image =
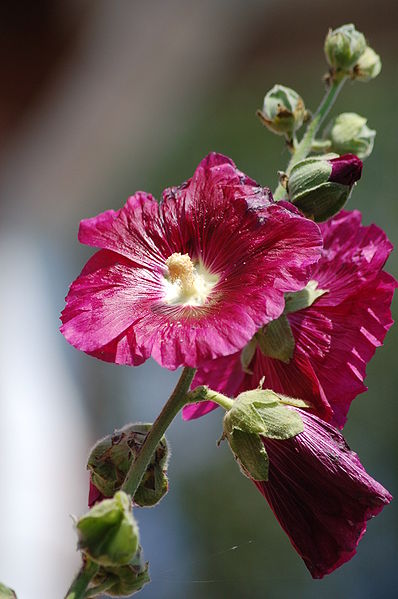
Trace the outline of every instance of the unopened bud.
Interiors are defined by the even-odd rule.
[[[253,480],[268,480],[268,456],[260,437],[282,440],[288,439],[298,434],[304,430],[303,424],[300,414],[284,405],[291,402],[302,407],[307,405],[303,402],[285,397],[268,390],[258,389],[242,393],[236,398],[231,408],[226,412],[223,422],[223,436],[228,440],[230,447],[236,458],[244,474]]]
[[[356,64],[366,49],[366,41],[364,35],[356,30],[354,24],[346,24],[334,30],[329,30],[325,42],[324,48],[327,61],[332,68],[346,72],[349,72]]]
[[[112,497],[116,491],[121,488],[132,463],[136,458],[142,446],[151,427],[151,424],[129,424],[98,441],[91,451],[87,466],[90,472],[90,485],[89,502],[90,506],[103,497]],[[168,491],[168,481],[166,473],[169,453],[166,440],[163,436],[154,453],[133,499],[134,503],[142,507],[147,506],[152,506],[159,502]]]
[[[105,499],[97,504],[86,514],[79,519],[76,524],[79,540],[78,546],[91,560],[103,566],[116,566],[128,564],[133,558],[137,552],[139,540],[138,527],[133,517],[130,497],[120,490],[112,499]]]
[[[331,217],[341,210],[349,198],[354,183],[360,179],[362,170],[362,162],[356,155],[348,154],[341,156],[331,154],[320,157],[313,157],[305,159],[294,166],[290,174],[287,187],[289,200],[296,206],[308,217],[319,223]]]
[[[357,62],[354,67],[353,76],[354,79],[359,81],[366,82],[377,77],[381,70],[382,65],[380,57],[372,48],[368,46]]]
[[[257,112],[260,119],[265,126],[273,132],[280,135],[285,135],[290,138],[296,130],[301,127],[306,117],[306,112],[303,100],[293,89],[277,84],[265,95],[262,109]]]
[[[362,160],[368,157],[371,153],[373,148],[376,131],[370,129],[367,125],[367,119],[355,113],[344,113],[337,116],[328,127],[325,132],[325,136],[328,137],[331,143],[331,151],[340,154],[352,153]]]

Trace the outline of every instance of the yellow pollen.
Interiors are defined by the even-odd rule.
[[[195,288],[194,266],[188,254],[174,253],[166,261],[166,265],[167,265],[171,282],[179,282],[183,294],[189,294],[193,292]]]

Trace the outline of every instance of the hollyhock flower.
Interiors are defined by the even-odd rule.
[[[231,160],[219,154],[210,154],[199,165],[191,179],[182,185],[165,190],[160,206],[150,194],[138,192],[118,211],[110,210],[80,223],[79,240],[88,245],[101,248],[88,262],[69,290],[62,318],[61,332],[73,346],[100,359],[121,364],[138,365],[151,356],[163,366],[172,369],[182,366],[195,367],[209,360],[235,352],[245,345],[259,327],[279,316],[284,308],[284,293],[302,289],[308,281],[309,267],[319,258],[320,238],[317,226],[294,211],[272,202],[269,190],[259,188],[254,182],[239,171]]]
[[[325,241],[320,261],[314,267],[308,289],[312,299],[300,309],[299,294],[287,296],[285,314],[267,329],[283,324],[280,340],[286,339],[292,344],[287,355],[276,356],[259,345],[257,335],[242,352],[207,363],[197,373],[194,383],[207,385],[234,398],[239,392],[257,387],[261,379],[265,376],[265,386],[277,392],[304,399],[315,414],[341,428],[344,426],[351,401],[367,389],[363,383],[366,373],[366,366],[378,346],[382,344],[385,336],[392,323],[390,306],[397,281],[382,270],[392,246],[383,231],[374,225],[366,227],[362,225],[359,211],[343,212],[320,226]],[[185,406],[183,415],[185,419],[196,418],[218,407],[209,401]]]
[[[266,499],[279,522],[314,578],[322,578],[355,556],[357,546],[365,532],[367,520],[377,515],[392,498],[389,492],[366,472],[355,453],[350,450],[340,432],[317,417],[297,408],[290,408],[300,413],[304,426],[304,431],[293,437],[284,441],[261,437],[269,459],[268,481],[252,481]]]

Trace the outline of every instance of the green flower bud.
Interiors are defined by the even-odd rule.
[[[105,583],[111,583],[106,589],[106,595],[118,597],[128,597],[141,590],[146,583],[150,582],[148,570],[148,563],[143,562],[141,555],[141,548],[139,548],[134,558],[130,564],[124,566],[112,567],[101,567],[98,573],[92,581],[94,585],[99,587]]]
[[[304,430],[302,419],[298,412],[288,409],[284,404],[288,403],[301,407],[307,407],[304,402],[286,397],[269,390],[258,389],[242,393],[237,397],[232,406],[225,414],[223,422],[223,437],[227,439],[243,473],[251,479],[264,481],[268,479],[268,456],[262,441],[260,437],[282,440],[288,439],[298,434]]]
[[[362,160],[368,157],[371,153],[373,148],[376,131],[372,130],[366,125],[367,119],[355,113],[342,113],[333,120],[325,131],[325,136],[329,138],[331,143],[331,150],[339,154],[351,153],[356,155]]]
[[[0,583],[0,599],[17,599],[15,592],[11,589],[5,586],[4,584]]]
[[[287,184],[288,198],[295,205],[308,217],[318,222],[324,221],[340,211],[349,198],[353,185],[360,178],[362,170],[362,162],[357,156],[350,154],[340,156],[330,154],[322,157],[311,157],[297,163],[292,169]]]
[[[111,566],[127,565],[133,558],[138,550],[139,536],[138,527],[133,517],[130,497],[120,490],[112,499],[106,499],[97,504],[85,515],[78,520],[76,526],[79,539],[78,547],[93,561],[106,567]]]
[[[353,76],[356,80],[366,82],[378,76],[381,70],[382,65],[380,57],[373,49],[368,46],[364,52],[359,59],[354,68]]]
[[[364,35],[356,30],[354,24],[346,24],[334,30],[329,30],[325,40],[324,48],[327,61],[332,68],[347,72],[355,66],[359,59],[366,49],[366,41]]]
[[[285,135],[291,139],[293,133],[301,127],[306,117],[306,112],[303,100],[295,91],[282,85],[276,84],[265,96],[262,110],[257,111],[257,114],[264,125],[273,132],[280,135]]]
[[[132,463],[140,450],[148,432],[152,424],[130,424],[98,441],[91,451],[87,466],[91,474],[91,482],[104,497],[112,497],[116,491],[120,489]],[[134,503],[140,506],[152,506],[159,502],[168,491],[168,480],[166,474],[169,454],[166,439],[162,437],[150,462],[139,486],[134,496]]]

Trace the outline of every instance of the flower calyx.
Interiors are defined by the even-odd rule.
[[[306,403],[301,400],[286,397],[269,390],[258,389],[241,393],[235,400],[232,407],[226,413],[223,420],[223,438],[227,439],[231,449],[244,475],[254,480],[268,481],[269,459],[261,437],[280,440],[286,440],[302,432],[304,428],[300,414],[296,411],[289,409],[289,405],[300,407],[308,407]]]
[[[105,567],[101,566],[92,583],[94,587],[103,588],[106,586],[106,595],[117,597],[129,597],[142,589],[144,585],[150,582],[149,571],[149,564],[142,559],[142,555],[141,548],[139,547],[132,561],[126,565],[114,567]]]

